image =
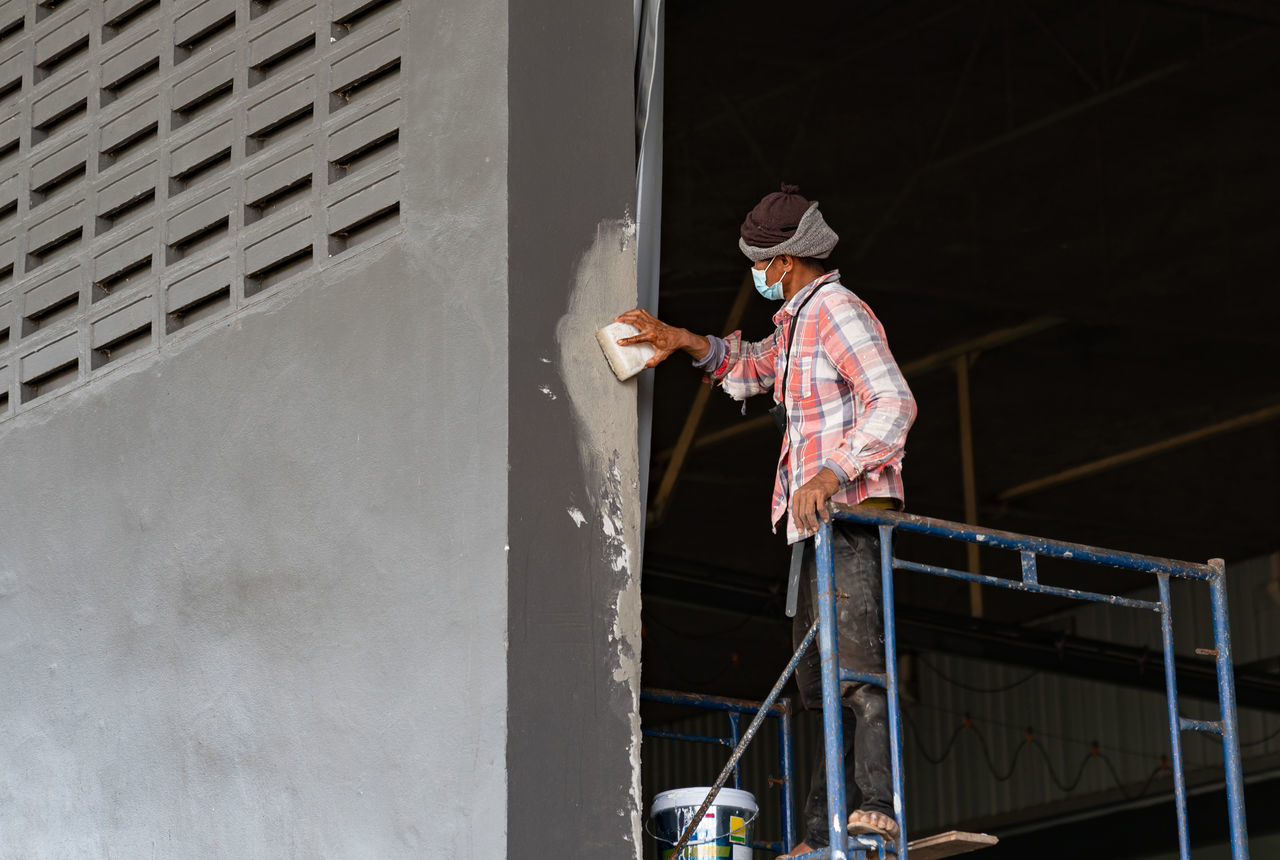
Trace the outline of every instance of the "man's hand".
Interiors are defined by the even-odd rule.
[[[624,346],[642,343],[650,343],[655,349],[655,353],[646,363],[646,367],[655,367],[677,350],[684,350],[697,360],[705,357],[710,350],[710,343],[706,338],[664,323],[640,308],[622,313],[615,321],[630,324],[638,329],[638,335],[621,339],[616,342]]]
[[[799,488],[793,496],[791,504],[793,517],[799,529],[803,532],[816,531],[819,527],[819,518],[823,522],[830,522],[830,513],[827,507],[828,500],[839,490],[840,482],[836,474],[824,467],[817,475]]]

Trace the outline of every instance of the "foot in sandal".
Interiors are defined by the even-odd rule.
[[[886,841],[895,841],[898,837],[898,826],[896,820],[886,814],[872,811],[858,810],[849,815],[848,826],[848,834],[853,835],[871,834],[879,836]]]
[[[777,860],[787,860],[787,858],[797,857],[816,850],[802,841],[794,847],[791,851],[786,854],[778,856]]]

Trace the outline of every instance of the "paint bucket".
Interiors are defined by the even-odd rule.
[[[752,860],[753,854],[750,844],[754,821],[758,814],[758,804],[751,792],[722,787],[678,859],[673,853],[674,847],[710,791],[710,787],[691,787],[665,791],[655,797],[651,808],[648,833],[658,841],[660,860],[725,860]]]

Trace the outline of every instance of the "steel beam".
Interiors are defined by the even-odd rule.
[[[968,353],[954,358],[957,387],[958,412],[965,519],[969,525],[978,525],[978,506],[969,378],[969,368],[977,353]],[[969,586],[970,615],[979,618],[983,616],[983,597],[981,584],[970,581]],[[980,564],[980,546],[975,543],[966,543],[968,573],[978,573]]]
[[[1061,324],[1063,319],[1051,316],[1040,316],[1021,324],[993,331],[901,365],[902,372],[909,380],[934,371],[951,367],[958,356],[994,349],[1034,335]],[[768,426],[775,426],[772,417],[766,414],[696,438],[691,447],[695,450]],[[674,457],[676,447],[655,453],[653,459],[658,463]]]
[[[1179,7],[1217,14],[1247,18],[1273,24],[1280,24],[1280,6],[1272,0],[1151,0],[1158,5]]]
[[[1159,650],[1129,646],[1042,629],[902,606],[896,613],[900,651],[933,651],[1072,677],[1165,693],[1164,661]],[[791,625],[780,613],[780,599],[764,590],[752,597],[739,591],[722,590],[711,582],[693,585],[685,579],[667,580],[662,570],[645,566],[646,601],[678,603],[754,617],[766,623]],[[1280,676],[1244,667],[1237,667],[1234,679],[1238,706],[1280,713]],[[1218,702],[1218,675],[1214,661],[1179,654],[1176,667],[1176,684],[1181,698]]]
[[[1130,687],[1165,692],[1164,660],[1159,650],[1122,645],[1040,629],[913,609],[903,608],[899,610],[899,634],[904,644],[916,649],[935,651]],[[1215,661],[1179,656],[1176,662],[1176,684],[1180,697],[1218,702],[1218,675]],[[1238,705],[1280,713],[1280,677],[1241,671],[1235,679]]]
[[[696,394],[664,473],[648,517],[650,526],[661,522],[680,473],[693,442],[712,390],[713,385],[701,385]],[[726,336],[737,328],[752,292],[752,279],[745,276],[731,309],[725,327]]]
[[[1095,475],[1125,465],[1140,461],[1203,440],[1280,418],[1280,403],[1263,409],[1153,443],[1103,458],[1024,483],[1000,492],[997,496],[998,501],[1006,501]]]
[[[1025,339],[1062,324],[1065,320],[1052,316],[1039,316],[1021,324],[996,330],[906,363],[901,366],[902,373],[909,378],[917,377],[936,370],[951,367],[957,357],[972,353],[984,352]]]
[[[1173,63],[1126,82],[1098,91],[1088,98],[993,137],[940,158],[928,160],[906,178],[894,200],[882,209],[882,215],[877,223],[866,235],[856,252],[856,259],[861,260],[866,258],[882,231],[891,226],[899,210],[909,199],[919,184],[928,174],[947,169],[1093,110],[1174,75],[1205,60],[1231,53],[1246,43],[1273,30],[1264,27],[1202,51],[1193,57]]]
[[[1062,57],[1072,68],[1091,92],[1097,92],[1101,89],[1098,83],[1085,67],[1074,55],[1047,21],[1023,0],[1019,0],[1019,6],[1035,23]]]

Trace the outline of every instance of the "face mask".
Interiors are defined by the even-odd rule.
[[[758,270],[753,267],[751,271],[755,288],[761,296],[772,301],[780,300],[783,296],[783,291],[781,279],[770,286],[767,282],[767,272],[773,261],[772,258],[765,270]]]

